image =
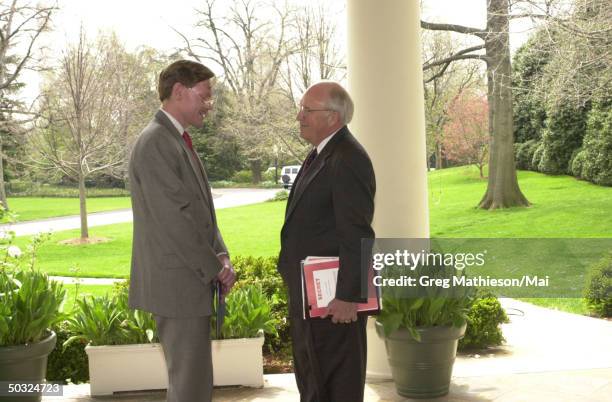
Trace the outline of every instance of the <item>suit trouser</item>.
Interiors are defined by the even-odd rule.
[[[210,316],[190,318],[175,318],[155,316],[159,336],[163,349],[168,371],[168,381],[167,402],[208,402],[212,401],[213,379],[210,334]]]
[[[363,401],[365,381],[367,348],[366,333],[367,316],[359,316],[358,321],[348,324],[333,324],[330,319],[321,319],[303,320],[299,318],[291,318],[291,330],[295,376],[299,391],[301,402],[356,402]]]

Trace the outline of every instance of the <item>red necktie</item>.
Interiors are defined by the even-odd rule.
[[[185,131],[184,131],[182,135],[182,137],[184,140],[188,148],[193,152],[195,152],[193,146],[192,140],[189,134]]]

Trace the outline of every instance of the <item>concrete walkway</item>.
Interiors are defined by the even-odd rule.
[[[224,188],[222,189],[213,189],[214,204],[216,209],[220,209],[263,202],[273,197],[281,189],[242,189]],[[66,216],[68,217],[51,218],[47,219],[10,224],[0,225],[0,232],[11,230],[15,232],[16,236],[21,236],[32,235],[38,233],[51,231],[55,232],[60,231],[80,228],[80,216]],[[100,212],[88,214],[88,227],[107,225],[126,222],[131,222],[133,219],[131,209],[124,209],[105,212]]]
[[[453,402],[466,401],[526,402],[606,402],[611,400],[612,390],[612,321],[601,320],[547,309],[512,299],[503,299],[502,304],[510,315],[511,322],[503,326],[506,345],[479,355],[459,355],[454,367],[451,390],[448,396],[432,400]],[[219,402],[258,401],[300,401],[293,374],[265,375],[265,384],[262,389],[240,388],[225,388],[215,389],[213,400]],[[164,392],[122,395],[100,398],[90,398],[88,384],[65,387],[63,398],[45,397],[44,401],[60,400],[75,402],[104,401],[165,401]],[[365,401],[408,401],[397,394],[392,381],[367,381]]]

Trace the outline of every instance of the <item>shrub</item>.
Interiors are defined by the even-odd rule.
[[[253,178],[252,173],[250,170],[243,170],[236,172],[232,177],[232,181],[239,183],[251,183],[253,182]]]
[[[588,116],[586,133],[584,138],[581,156],[580,177],[600,185],[612,186],[612,111],[610,111],[610,103],[606,104],[596,103]]]
[[[540,171],[540,163],[542,159],[544,152],[544,144],[540,141],[535,149],[532,160],[531,161],[531,166],[532,170],[536,171]]]
[[[262,175],[262,180],[265,181],[274,183],[275,181],[275,172],[273,169],[265,171]],[[280,178],[280,168],[278,168],[277,171],[277,179]]]
[[[280,201],[284,201],[288,200],[289,194],[290,193],[286,190],[281,190],[277,192],[276,192],[275,196],[272,198],[267,201],[269,202]]]
[[[575,106],[570,102],[566,102],[558,105],[550,105],[547,111],[547,117],[546,127],[543,131],[542,136],[542,143],[544,146],[544,152],[538,166],[540,172],[552,174],[564,174],[569,173],[571,166],[568,165],[572,154],[576,149],[580,148],[585,133],[588,108],[587,106]]]
[[[491,293],[486,291],[478,290],[475,295],[471,298],[467,318],[467,327],[464,337],[459,341],[458,350],[475,349],[480,349],[492,346],[501,345],[504,340],[500,324],[508,322],[508,318],[496,296]]]
[[[55,348],[48,357],[47,373],[46,377],[48,381],[56,381],[76,383],[86,382],[89,380],[88,363],[85,347],[87,342],[83,341],[73,342],[66,347],[62,346],[72,334],[69,329],[67,322],[62,322],[53,328],[57,336],[57,343]]]
[[[584,293],[589,310],[598,316],[603,317],[612,317],[612,253],[605,257],[591,267],[586,283],[586,287]]]
[[[535,140],[528,140],[527,142],[515,144],[515,153],[516,165],[517,169],[526,170],[535,170],[531,163],[533,159],[534,154],[540,143]]]
[[[7,193],[12,197],[43,197],[66,198],[74,198],[79,197],[79,190],[77,187],[55,186],[33,182],[12,180],[7,187]],[[130,191],[122,188],[87,188],[86,193],[88,198],[107,197],[129,197]]]
[[[583,172],[584,166],[587,159],[587,155],[583,148],[578,149],[570,162],[570,172],[573,176],[581,179],[585,179]]]

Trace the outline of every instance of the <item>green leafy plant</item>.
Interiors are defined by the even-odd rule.
[[[124,314],[122,324],[127,328],[131,338],[128,343],[140,343],[159,342],[156,327],[156,323],[151,313],[140,310],[131,309],[128,304],[129,288],[129,280],[125,281],[117,282],[114,287],[113,292],[116,302],[120,311]]]
[[[592,266],[588,275],[585,288],[584,295],[586,299],[589,310],[599,317],[612,317],[612,253],[611,253]]]
[[[382,324],[386,337],[398,329],[406,329],[416,341],[420,341],[420,335],[417,330],[419,327],[450,326],[460,327],[467,322],[470,288],[454,287],[447,289],[437,286],[432,286],[411,288],[400,286],[389,286],[382,289],[382,310],[376,321]],[[385,278],[398,278],[406,274],[416,279],[424,275],[438,279],[447,279],[454,275],[462,274],[452,267],[428,266],[420,266],[412,271],[394,267],[385,268]]]
[[[460,350],[485,348],[491,346],[501,345],[504,341],[504,339],[500,325],[509,321],[507,316],[498,299],[493,293],[486,291],[478,290],[473,297],[470,298],[469,310],[467,314],[467,326],[465,334],[463,338],[459,340],[458,346]]]
[[[47,274],[38,270],[36,266],[36,256],[38,248],[48,236],[44,235],[35,236],[24,253],[16,246],[12,245],[14,234],[10,234],[2,240],[0,248],[3,252],[4,256],[0,263],[0,346],[20,345],[37,342],[48,336],[51,327],[64,318],[62,308],[66,292],[61,283],[50,280]]]
[[[73,335],[68,338],[64,343],[65,347],[76,341],[86,342],[93,346],[100,345],[115,345],[128,343],[125,339],[130,337],[126,330],[122,325],[123,314],[117,305],[114,298],[107,295],[95,297],[89,296],[77,300],[73,314],[68,320],[68,328]]]
[[[150,313],[138,310],[133,310],[128,307],[128,290],[129,284],[125,282],[116,285],[113,294],[96,297],[90,296],[76,300],[76,307],[72,317],[68,321],[68,327],[73,335],[64,342],[65,347],[76,341],[86,342],[93,346],[102,345],[115,345],[157,342],[155,321]]]
[[[277,332],[276,328],[277,322],[272,316],[271,305],[268,299],[262,291],[261,285],[246,285],[229,293],[225,301],[226,307],[226,315],[221,335],[223,339],[242,338],[251,338],[259,336],[262,332],[270,335],[277,336]]]

